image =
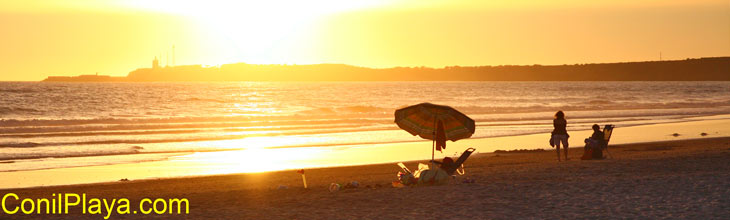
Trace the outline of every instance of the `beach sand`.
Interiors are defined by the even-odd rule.
[[[668,141],[636,144],[611,145],[609,149],[613,159],[581,161],[582,148],[572,148],[569,162],[557,162],[555,151],[519,153],[496,153],[474,154],[466,163],[466,175],[457,177],[445,185],[398,188],[389,187],[399,169],[395,164],[384,164],[344,167],[311,169],[305,170],[310,189],[303,189],[300,175],[293,171],[145,180],[122,182],[0,190],[0,195],[14,192],[22,198],[51,198],[53,193],[85,193],[90,198],[129,198],[135,211],[137,202],[144,198],[187,198],[190,202],[189,214],[139,215],[135,214],[121,215],[113,213],[110,219],[165,218],[173,217],[192,218],[258,219],[462,219],[567,218],[637,218],[730,219],[730,138],[702,138],[704,139]],[[102,215],[80,214],[81,207],[72,207],[68,215],[53,214],[45,215],[0,214],[0,218],[32,218],[45,217],[102,219]],[[357,180],[362,187],[334,192],[326,190],[331,182],[344,183]],[[377,184],[383,187],[371,189],[363,186]],[[408,162],[407,167],[416,169],[416,162]],[[475,183],[462,183],[466,177],[473,179]],[[288,189],[278,189],[280,185]]]

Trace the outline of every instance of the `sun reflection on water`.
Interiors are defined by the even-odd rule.
[[[321,141],[316,138],[305,138],[289,136],[271,136],[267,137],[253,137],[236,140],[226,141],[229,145],[238,146],[251,146],[241,150],[214,152],[203,152],[171,158],[171,160],[183,163],[188,172],[200,175],[239,173],[249,173],[322,167],[339,166],[380,163],[397,162],[430,158],[430,142],[426,141],[406,143],[367,144],[342,146],[296,147],[277,148],[274,146],[290,146],[298,144],[309,144]],[[438,153],[441,157],[460,152],[472,145],[465,141],[460,143],[453,143],[448,152]]]
[[[271,148],[289,146],[304,146],[316,143],[326,143],[331,138],[323,136],[254,136],[238,139],[228,140],[206,141],[195,143],[199,146],[234,149],[236,148],[243,149],[254,149]]]
[[[209,169],[203,173],[210,174],[245,173],[263,172],[267,171],[291,169],[302,167],[310,167],[313,165],[306,162],[309,159],[314,158],[319,154],[327,150],[320,148],[303,148],[273,149],[253,148],[251,149],[232,151],[208,153],[197,153],[189,155],[181,156],[177,158],[198,163]]]

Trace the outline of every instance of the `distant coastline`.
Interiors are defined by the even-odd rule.
[[[61,76],[50,76],[43,82],[140,82],[193,81],[730,81],[730,57],[711,57],[681,60],[611,63],[560,65],[523,65],[479,66],[451,66],[443,68],[415,67],[399,67],[378,69],[339,64],[287,65],[266,65],[239,63],[221,65],[220,67],[204,67],[200,65],[189,65],[169,67],[160,67],[155,59],[152,68],[140,68],[130,72],[126,77],[115,77],[103,75]]]
[[[79,76],[50,76],[43,80],[45,82],[121,82],[128,81],[127,77],[114,77],[106,75],[81,75]]]

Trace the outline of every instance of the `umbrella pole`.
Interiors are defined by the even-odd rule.
[[[435,153],[435,140],[433,140],[432,143],[432,160],[430,161],[434,161],[435,155],[434,157]]]
[[[430,161],[434,161],[435,157],[435,148],[436,136],[437,124],[438,120],[437,118],[434,122],[434,130],[432,138],[433,139],[432,144],[432,160]]]

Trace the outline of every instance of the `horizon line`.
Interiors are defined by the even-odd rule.
[[[612,64],[627,63],[656,62],[665,62],[680,61],[698,59],[725,58],[730,58],[730,54],[729,55],[701,57],[689,57],[682,59],[652,60],[619,61],[613,62],[578,63],[574,63],[570,64],[566,63],[560,64],[541,64],[537,63],[533,64],[510,64],[488,65],[448,65],[440,67],[426,66],[401,66],[379,67],[372,67],[341,63],[326,63],[298,64],[289,64],[283,63],[275,64],[247,63],[243,61],[213,65],[197,64],[171,65],[163,66],[162,68],[181,66],[199,66],[208,68],[213,67],[221,67],[222,65],[235,64],[266,65],[290,66],[321,65],[343,65],[362,68],[377,69],[409,68],[420,68],[443,69],[450,67],[487,67],[516,66],[555,66],[578,65]],[[100,74],[98,71],[93,74],[86,74],[68,75],[68,77],[87,75],[95,75],[117,77],[127,77],[129,73],[128,71],[126,75],[108,74]],[[20,80],[12,81],[0,80],[0,82],[36,82],[39,80]],[[131,72],[135,70],[150,68],[148,67],[143,67],[141,68],[136,68],[130,71]],[[53,76],[58,76],[65,77],[62,75],[52,75],[48,74],[46,78]]]

